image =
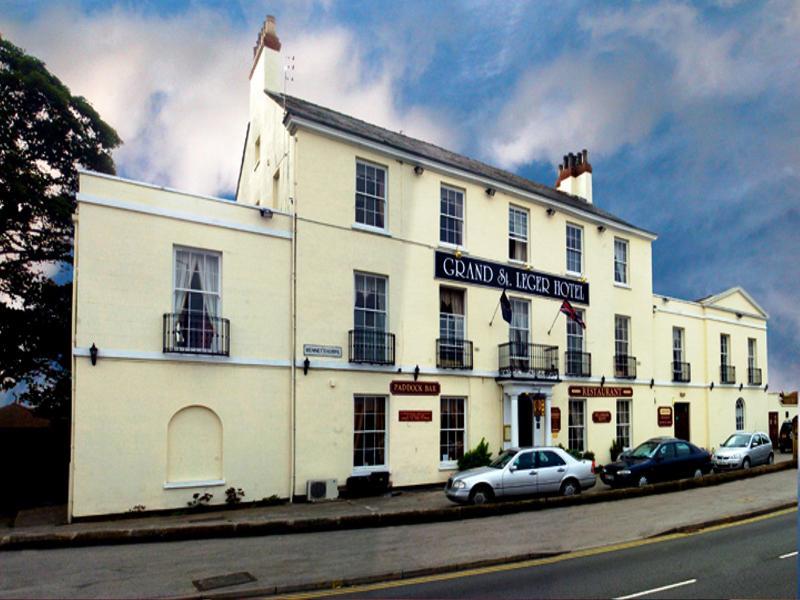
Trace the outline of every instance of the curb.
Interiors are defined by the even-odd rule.
[[[621,500],[702,487],[713,486],[795,468],[796,462],[787,462],[758,467],[745,471],[736,471],[709,475],[697,480],[689,479],[660,483],[640,488],[615,489],[594,494],[583,494],[567,497],[550,497],[500,502],[475,506],[457,505],[443,509],[413,510],[391,513],[364,514],[322,518],[290,519],[282,521],[248,521],[208,524],[194,524],[97,530],[38,533],[12,533],[0,537],[0,551],[31,549],[46,549],[205,539],[307,533],[421,524],[479,518],[578,505]]]
[[[560,556],[567,557],[578,550],[544,553],[525,553],[502,558],[495,558],[421,569],[393,572],[382,575],[365,576],[323,581],[312,583],[263,587],[256,589],[176,596],[170,597],[170,600],[197,600],[204,599],[222,600],[260,596],[274,596],[304,592],[341,590],[342,595],[347,593],[347,588],[449,573],[499,565],[504,565]],[[661,537],[682,533],[691,534],[717,525],[734,523],[765,515],[789,508],[797,508],[796,502],[778,504],[772,507],[678,527],[640,539],[655,540]],[[593,549],[587,548],[580,551]]]

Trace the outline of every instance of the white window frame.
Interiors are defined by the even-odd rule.
[[[568,445],[568,449],[577,450],[581,452],[585,452],[587,447],[586,426],[586,399],[569,398],[568,403],[568,435],[567,439]],[[579,423],[573,423],[573,406],[580,406],[581,419]],[[572,446],[572,439],[578,437],[572,434],[575,431],[580,431],[580,439],[582,446],[581,448],[576,448]]]
[[[758,368],[757,363],[757,338],[748,338],[748,369],[751,370]],[[749,378],[749,372],[748,375]]]
[[[444,246],[449,247],[463,249],[465,246],[465,238],[466,230],[465,226],[466,218],[466,190],[444,183],[440,183],[439,211],[439,243]],[[442,192],[445,190],[460,195],[461,205],[461,217],[456,216],[449,214],[445,214],[442,210]],[[442,227],[444,219],[450,219],[460,224],[460,243],[447,241],[443,239],[443,235]]]
[[[530,359],[528,348],[531,337],[531,317],[530,312],[531,308],[531,304],[529,300],[515,297],[508,297],[512,308],[512,320],[509,326],[509,341],[511,344],[509,355],[510,359],[515,359],[529,361]],[[518,341],[515,340],[514,331],[525,331],[526,334],[524,339],[519,340],[519,343],[524,344],[524,355],[518,355],[514,354],[514,343]],[[525,314],[525,328],[514,325],[516,315]],[[523,306],[525,307],[524,311],[516,310],[514,306],[518,307]]]
[[[442,339],[446,338],[449,339],[459,340],[458,337],[453,338],[443,335],[442,325],[444,320],[456,323],[460,322],[460,332],[461,334],[460,341],[467,340],[467,323],[466,319],[467,307],[466,308],[467,296],[466,289],[457,287],[443,285],[439,287],[439,302],[440,306],[439,313],[439,337]],[[441,296],[443,291],[453,291],[461,294],[463,298],[463,308],[464,312],[460,315],[456,313],[445,313],[441,311]],[[458,330],[459,326],[456,324],[455,329]]]
[[[566,273],[575,276],[582,276],[584,264],[583,260],[584,244],[583,227],[574,223],[566,222]],[[578,271],[570,269],[570,253],[578,253],[579,269]],[[570,231],[577,232],[577,238],[573,235],[571,240]],[[579,242],[577,246],[571,244],[576,238]]]
[[[632,430],[632,403],[630,399],[616,399],[616,440],[625,448],[631,447],[632,438],[631,434]],[[625,416],[627,420],[621,419],[621,415]],[[624,406],[624,411],[619,410]],[[624,431],[623,435],[620,431]]]
[[[390,401],[388,395],[378,394],[359,394],[353,394],[352,415],[352,446],[351,459],[352,473],[355,475],[368,473],[376,471],[384,471],[389,469],[389,426],[390,414],[389,405]],[[384,435],[384,463],[380,465],[365,465],[357,466],[354,464],[355,446],[355,437],[356,433],[355,424],[355,403],[357,398],[367,399],[365,398],[383,399],[384,403],[384,430],[373,429],[371,430],[361,429],[362,434],[367,432],[374,433],[382,431]]]
[[[373,331],[381,331],[386,334],[390,331],[389,320],[389,277],[384,275],[359,271],[354,271],[353,288],[354,295],[352,304],[353,308],[353,328],[357,329],[355,318],[355,314],[356,310],[361,310],[366,312],[383,313],[385,326],[383,329],[363,328]],[[381,311],[376,309],[370,309],[365,307],[359,308],[356,303],[357,303],[358,290],[357,283],[359,276],[363,277],[367,277],[384,280],[384,300],[385,310]]]
[[[614,237],[614,283],[620,286],[629,287],[629,247],[630,249],[629,240]],[[618,244],[619,247],[624,249],[624,255],[622,260],[619,260],[617,252]],[[621,270],[622,279],[618,279],[618,272],[617,265],[622,264],[622,272]]]
[[[744,399],[741,397],[737,399],[735,407],[735,431],[745,431],[745,404]]]
[[[615,314],[614,325],[614,356],[631,356],[631,321],[630,316]],[[619,351],[624,345],[625,351],[624,353]],[[620,333],[624,331],[625,336],[621,338]],[[625,323],[625,327],[620,327],[620,323]]]
[[[530,244],[529,245],[530,229],[530,215],[528,210],[514,205],[509,204],[509,230],[508,234],[509,242],[509,254],[508,258],[510,262],[527,263],[529,260]],[[511,241],[520,244],[524,244],[525,251],[522,259],[511,256]],[[516,231],[516,225],[518,221],[514,216],[519,214],[520,218],[524,218],[525,233],[524,235]]]
[[[731,366],[730,361],[730,334],[720,334],[720,362],[721,366]]]
[[[223,313],[222,296],[222,252],[200,248],[177,245],[173,245],[172,282],[172,288],[170,305],[172,314],[181,314],[177,303],[177,292],[182,291],[190,293],[216,296],[217,300],[216,305],[216,314],[208,316],[220,318]],[[217,273],[216,292],[200,291],[191,289],[191,275],[190,277],[190,288],[179,288],[177,285],[177,264],[178,252],[188,252],[191,254],[199,254],[205,257],[217,257]],[[217,350],[215,348],[198,347],[193,350]]]
[[[442,433],[446,431],[462,432],[462,451],[466,453],[468,446],[468,422],[467,418],[468,404],[467,397],[463,396],[440,396],[439,433],[440,435],[438,447],[438,451],[440,463],[440,469],[445,470],[449,470],[456,469],[458,464],[458,458],[446,460],[443,459],[441,437]],[[442,401],[449,401],[451,400],[460,400],[462,403],[462,408],[463,428],[446,428],[442,427]]]
[[[584,328],[580,326],[574,319],[566,318],[566,347],[567,353],[575,352],[584,353],[586,345]],[[581,355],[576,364],[580,367],[577,373],[572,373],[573,370],[569,368],[571,364],[568,359],[564,366],[565,372],[568,376],[572,376],[583,373],[583,359]],[[586,323],[584,310],[576,308],[575,311],[582,321]],[[575,340],[579,340],[579,345],[575,347]],[[569,357],[568,353],[565,358]]]
[[[388,176],[389,172],[388,167],[360,158],[356,158],[356,164],[354,174],[355,193],[354,194],[354,227],[385,233],[388,233],[388,191],[389,187]],[[382,171],[384,175],[384,193],[383,197],[358,191],[358,170],[359,164],[363,165],[368,168]],[[364,222],[358,221],[358,195],[369,197],[376,201],[382,202],[383,208],[383,225],[382,227]],[[364,207],[365,215],[367,211]]]
[[[673,363],[681,363],[686,362],[684,359],[684,342],[685,332],[684,328],[674,326],[672,329],[672,347]]]

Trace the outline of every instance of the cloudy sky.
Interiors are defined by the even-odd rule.
[[[594,197],[596,204],[661,235],[654,247],[654,291],[692,299],[742,284],[769,312],[770,389],[797,389],[800,379],[800,117],[800,2],[711,2],[698,6],[686,3],[460,2],[205,1],[47,2],[32,0],[0,0],[0,34],[40,58],[77,94],[86,96],[126,142],[114,155],[121,175],[208,194],[230,196],[234,190],[247,119],[247,79],[256,35],[266,14],[276,14],[285,56],[295,56],[295,74],[290,93],[445,146],[552,185],[561,154],[588,147],[594,171]]]

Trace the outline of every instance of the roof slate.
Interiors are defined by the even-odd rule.
[[[515,174],[426,142],[383,128],[319,105],[292,96],[267,92],[268,96],[281,105],[285,104],[287,116],[295,116],[412,154],[517,188],[523,191],[536,194],[571,208],[577,209],[650,235],[657,234],[632,224],[580,198],[530,180]]]

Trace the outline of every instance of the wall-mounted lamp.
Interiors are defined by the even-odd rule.
[[[768,388],[768,384],[765,384],[764,389],[765,392],[767,392]]]
[[[266,207],[263,207],[259,209],[259,211],[261,217],[270,219],[272,218],[274,213],[271,209]]]
[[[556,213],[555,209],[551,208],[547,208],[546,212],[548,216],[552,216]]]
[[[601,377],[600,386],[603,387],[605,382],[605,377],[604,375]]]
[[[737,312],[736,315],[737,319],[741,319],[743,316],[743,314]]]
[[[420,370],[420,369],[419,365],[416,365],[414,371],[414,381],[417,381],[419,376]]]
[[[307,356],[304,360],[303,365],[303,374],[306,376],[310,367],[310,361],[308,357]]]
[[[460,258],[462,257],[462,253],[461,250],[456,250],[455,252],[455,256],[456,258]]]
[[[489,197],[494,197],[496,192],[496,191],[494,188],[490,187],[485,189],[486,193]]]
[[[654,378],[651,378],[650,385],[651,390],[654,386]]]
[[[710,384],[710,388],[709,389],[713,391],[714,387],[714,383],[713,380]]]
[[[98,353],[98,349],[95,344],[96,343],[93,343],[89,350],[91,363],[93,366],[96,365],[97,361]]]
[[[414,168],[414,173],[418,176],[422,175],[424,173],[424,169],[422,166],[418,165],[417,164]]]
[[[740,382],[739,391],[741,392],[743,388],[743,384],[741,383]]]
[[[607,228],[603,225],[599,225],[598,227],[597,225],[597,230],[599,233],[603,233],[606,229]]]
[[[662,302],[665,304],[669,302],[669,299],[666,297],[662,297]]]

